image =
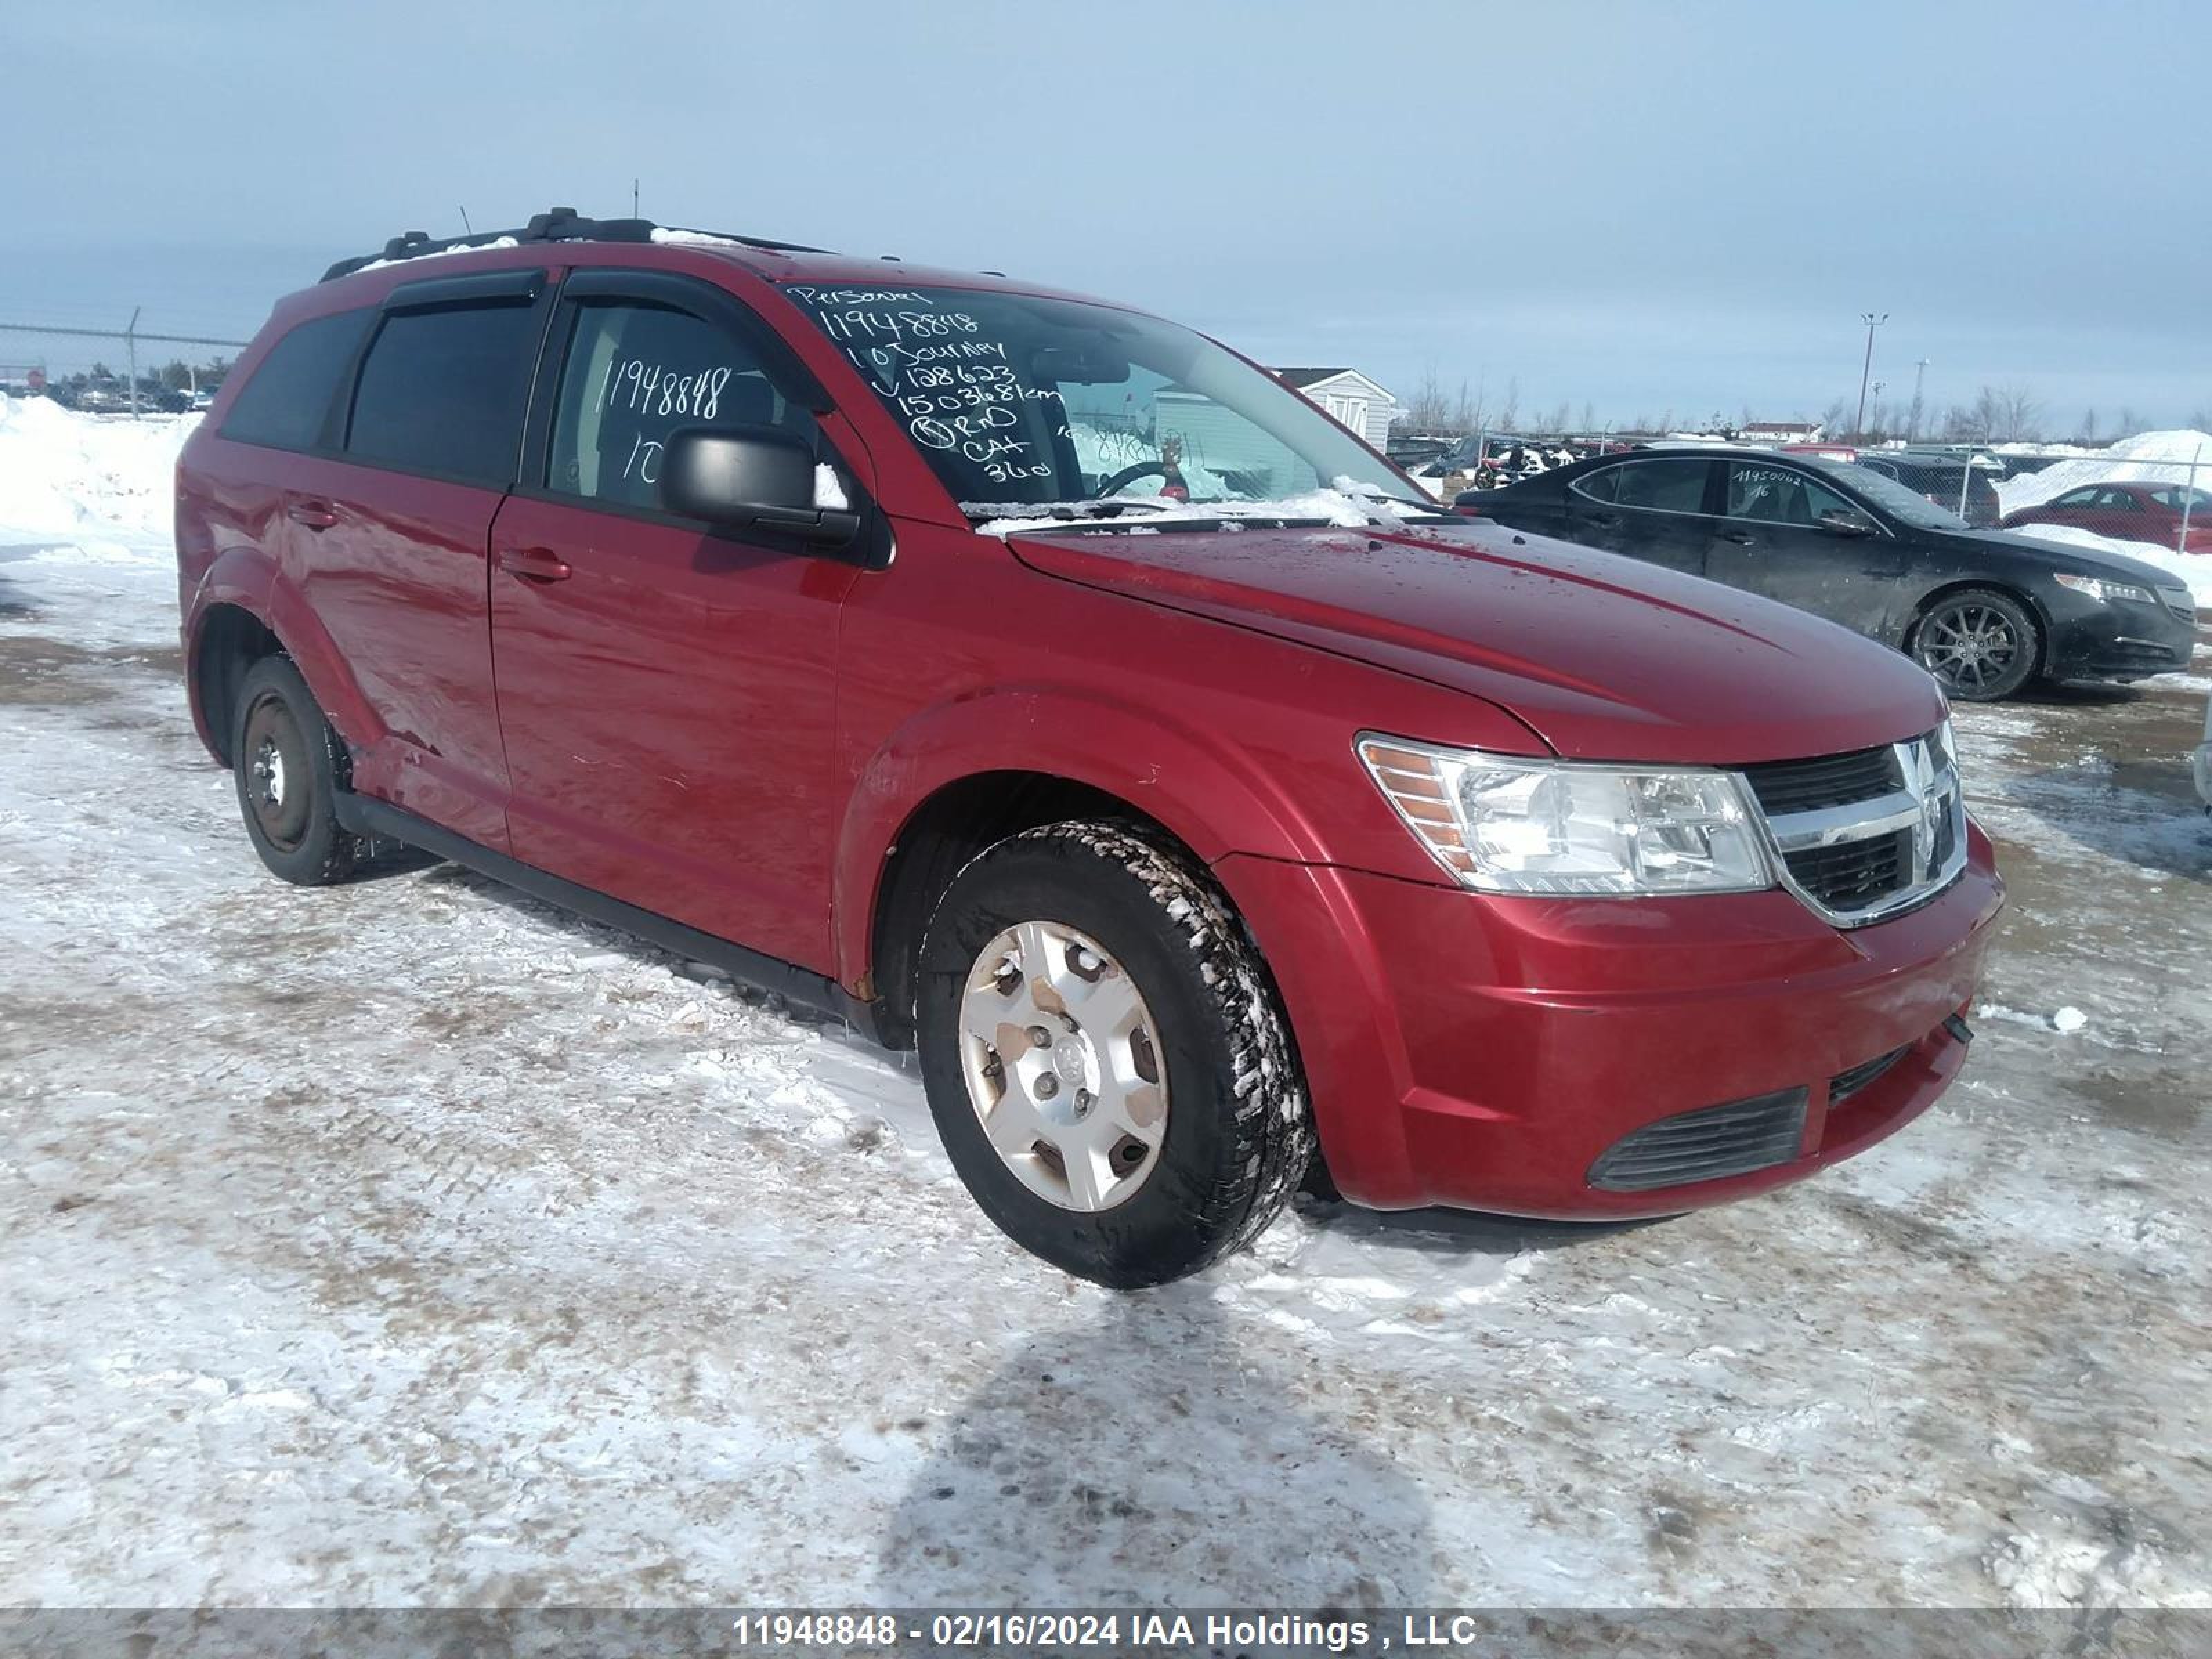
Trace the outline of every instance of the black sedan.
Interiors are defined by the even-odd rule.
[[[1530,532],[1611,550],[1765,595],[1831,619],[1915,656],[1956,699],[1986,702],[2008,696],[2037,678],[2128,681],[2187,667],[2196,630],[2191,593],[2175,576],[2147,563],[2022,534],[1975,529],[1904,486],[1858,465],[1766,450],[1705,447],[1601,456],[1498,489],[1467,491],[1455,499],[1456,510]]]

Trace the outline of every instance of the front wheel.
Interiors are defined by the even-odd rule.
[[[2040,630],[2024,604],[2008,594],[1992,590],[1969,590],[1943,596],[1930,606],[1913,631],[1911,652],[1954,699],[1970,702],[1996,702],[2016,693],[2035,674],[2040,654]]]
[[[1314,1148],[1304,1085],[1289,1031],[1264,964],[1218,890],[1175,849],[1119,824],[1073,822],[1024,832],[979,854],[951,881],[926,929],[917,1009],[921,1066],[932,1110],[950,1158],[982,1210],[1017,1243],[1070,1273],[1118,1289],[1156,1285],[1194,1272],[1256,1237],[1303,1180]]]

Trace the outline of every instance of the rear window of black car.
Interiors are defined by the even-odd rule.
[[[325,421],[360,343],[376,313],[360,309],[303,321],[277,341],[240,392],[224,419],[221,434],[226,439],[286,450],[306,451],[319,446]]]
[[[514,477],[540,313],[527,303],[489,303],[399,312],[387,315],[367,355],[356,388],[345,446],[348,459],[502,487]]]

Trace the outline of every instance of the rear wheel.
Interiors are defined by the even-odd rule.
[[[240,685],[232,752],[239,800],[248,835],[266,867],[285,880],[305,885],[334,884],[351,877],[361,850],[359,840],[337,825],[334,802],[343,750],[293,662],[287,657],[271,655],[250,667]]]
[[[1261,1231],[1304,1177],[1314,1146],[1304,1084],[1287,1027],[1263,964],[1219,892],[1175,849],[1118,824],[1065,823],[1017,835],[976,856],[952,880],[926,930],[917,1009],[919,1047],[929,1101],[949,1157],[983,1211],[1018,1244],[1068,1272],[1120,1289],[1158,1285],[1196,1271]]]
[[[2034,676],[2040,656],[2041,634],[2026,605],[2010,595],[1993,590],[1968,590],[1943,596],[1929,608],[1914,630],[1911,653],[1955,700],[1975,702],[1995,701],[2014,695]]]

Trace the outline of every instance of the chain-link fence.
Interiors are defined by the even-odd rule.
[[[205,404],[244,340],[204,335],[142,331],[137,326],[140,312],[135,310],[125,328],[107,329],[0,316],[0,395],[47,398],[88,412],[137,416],[155,413],[180,413]],[[141,372],[142,347],[149,363],[166,353],[171,360],[156,370]],[[111,356],[120,360],[120,371],[105,361]]]

